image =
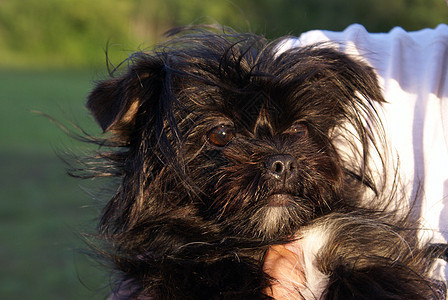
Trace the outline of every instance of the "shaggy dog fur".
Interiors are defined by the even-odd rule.
[[[434,256],[417,237],[417,225],[411,221],[408,213],[398,213],[392,207],[398,202],[396,188],[387,188],[383,133],[376,109],[384,101],[374,71],[364,63],[324,45],[317,45],[278,52],[282,39],[270,43],[260,36],[195,28],[171,31],[172,39],[152,51],[132,54],[127,72],[98,83],[88,98],[87,106],[105,133],[105,137],[91,140],[102,145],[97,155],[83,162],[86,168],[73,172],[82,177],[114,176],[119,180],[115,193],[103,210],[99,225],[101,255],[111,261],[120,274],[114,297],[142,299],[265,299],[267,290],[273,281],[263,270],[264,255],[270,246],[298,240],[317,241],[310,252],[305,252],[306,280],[296,286],[296,296],[311,299],[438,299],[443,297],[442,289],[428,277]]]

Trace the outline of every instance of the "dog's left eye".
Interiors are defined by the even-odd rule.
[[[302,138],[308,136],[308,128],[306,124],[302,123],[297,123],[293,125],[283,133],[287,134],[296,135]]]
[[[223,147],[227,145],[232,139],[234,135],[233,129],[229,127],[224,125],[221,125],[216,127],[209,131],[207,137],[209,142],[214,145],[219,147]]]

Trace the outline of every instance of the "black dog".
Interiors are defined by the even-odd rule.
[[[297,239],[305,241],[317,238],[310,253],[304,251],[305,260],[313,262],[305,272],[305,282],[297,285],[296,296],[311,299],[436,299],[443,297],[438,285],[428,277],[434,255],[416,239],[417,229],[406,213],[398,214],[389,208],[396,202],[394,189],[385,189],[385,168],[371,169],[372,155],[381,158],[382,130],[374,105],[384,102],[374,71],[365,64],[324,45],[278,51],[280,40],[270,43],[261,37],[249,34],[221,33],[196,28],[171,33],[177,37],[153,51],[134,54],[129,60],[130,66],[126,73],[99,83],[90,95],[87,106],[107,135],[100,143],[108,147],[96,157],[104,162],[93,168],[92,176],[115,176],[121,179],[115,194],[104,209],[99,227],[104,244],[101,253],[112,262],[121,275],[115,297],[142,299],[258,299],[269,298],[267,291],[274,280],[263,272],[264,256],[269,247]]]

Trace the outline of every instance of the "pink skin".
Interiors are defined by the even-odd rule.
[[[275,279],[270,287],[265,292],[267,295],[272,297],[277,300],[298,299],[303,299],[297,289],[301,285],[303,286],[305,279],[303,269],[300,263],[303,259],[302,249],[298,241],[285,245],[276,245],[271,247],[266,254],[263,269],[268,275]]]

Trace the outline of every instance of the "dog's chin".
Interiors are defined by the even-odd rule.
[[[247,226],[243,231],[250,230],[252,232],[245,232],[251,235],[256,236],[265,240],[269,240],[286,238],[292,236],[306,221],[312,214],[312,212],[308,207],[299,206],[292,195],[288,194],[273,194],[267,198],[263,207],[257,209],[248,220]]]
[[[264,208],[260,209],[258,213],[259,218],[258,223],[255,227],[259,236],[269,240],[280,236],[292,234],[291,229],[289,225],[291,221],[290,218],[290,214],[286,206],[275,206],[269,205]]]

